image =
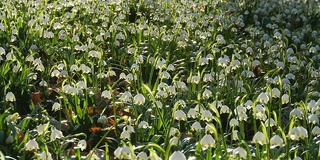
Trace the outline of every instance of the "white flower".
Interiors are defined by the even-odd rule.
[[[170,155],[169,160],[186,160],[186,156],[181,152],[180,151],[176,151],[174,152]]]
[[[53,141],[57,139],[59,139],[63,137],[64,137],[61,131],[56,129],[55,127],[51,127],[51,133],[50,137],[51,141]]]
[[[105,98],[110,99],[112,98],[111,93],[110,91],[106,90],[105,90],[101,93],[101,97]]]
[[[319,119],[317,115],[315,114],[310,114],[308,117],[309,123],[318,124],[319,124]]]
[[[16,101],[15,95],[11,92],[9,92],[6,94],[6,98],[5,98],[7,102],[12,102]]]
[[[279,98],[280,96],[280,90],[277,88],[273,88],[272,91],[272,97],[275,98]]]
[[[260,103],[264,103],[264,104],[268,103],[269,99],[269,98],[268,94],[264,93],[260,93],[260,96],[259,94],[258,99]]]
[[[87,145],[87,144],[86,140],[80,140],[77,145],[77,148],[78,146],[81,150],[82,151],[86,149]]]
[[[51,153],[48,152],[48,151],[44,151],[39,154],[39,159],[42,160],[53,160]]]
[[[283,96],[282,94],[282,104],[287,104],[289,102],[290,98],[288,94],[284,94]]]
[[[138,124],[138,128],[141,128],[145,129],[149,127],[148,123],[146,121],[142,121]]]
[[[55,102],[52,107],[52,111],[57,111],[61,109],[61,107],[60,103],[56,102]]]
[[[211,121],[213,117],[212,113],[208,110],[204,110],[201,115],[201,119],[207,121],[207,122]]]
[[[191,83],[193,83],[197,84],[201,81],[200,80],[199,76],[192,76],[191,79]]]
[[[142,151],[142,152],[139,153],[136,158],[138,159],[136,160],[148,160],[148,157],[146,153]]]
[[[246,150],[241,147],[238,147],[234,149],[232,153],[235,158],[238,154],[240,158],[246,159],[247,158],[247,154]]]
[[[47,124],[42,124],[38,126],[36,130],[37,130],[38,134],[40,135],[44,133],[45,133],[49,126],[49,123],[45,123]]]
[[[260,143],[258,144],[263,145],[267,143],[267,140],[265,136],[262,132],[257,132],[254,136],[252,142],[253,143]]]
[[[191,131],[200,131],[202,128],[200,123],[196,121],[196,122],[193,123],[191,127]]]
[[[33,140],[29,140],[25,145],[26,150],[31,151],[39,149],[38,143],[37,143],[35,139],[31,139]]]
[[[186,115],[182,110],[179,110],[175,111],[174,115],[174,119],[179,120],[179,121],[182,120],[186,120]]]
[[[304,127],[300,126],[296,127],[295,127],[290,130],[288,134],[289,138],[293,140],[296,140],[303,139],[308,137],[308,132]]]
[[[265,125],[268,127],[272,127],[276,125],[276,123],[274,119],[273,118],[269,118],[265,121]]]
[[[131,140],[130,139],[130,135],[129,131],[125,130],[124,129],[120,135],[120,138],[123,139]]]
[[[215,141],[211,135],[210,134],[206,134],[200,141],[200,143],[203,149],[205,149],[209,147],[215,147]]]
[[[115,157],[118,159],[131,159],[131,156],[132,152],[130,148],[131,147],[126,146],[124,147],[118,147],[114,152]]]
[[[199,113],[195,110],[197,109],[191,108],[190,108],[187,114],[187,117],[190,118],[196,118],[198,114]]]
[[[121,95],[120,100],[124,102],[130,102],[132,98],[132,96],[130,92],[127,91],[125,92]]]
[[[145,102],[145,97],[141,94],[136,94],[138,95],[134,96],[134,101],[133,99],[134,103],[134,104],[141,105],[143,105]]]
[[[314,135],[318,135],[319,137],[320,133],[320,128],[317,126],[315,126],[312,130],[312,134]]]
[[[205,90],[202,94],[203,98],[206,99],[210,98],[212,96],[212,92],[210,90],[206,89]]]
[[[274,135],[270,140],[270,144],[271,146],[269,147],[273,148],[279,146],[280,147],[284,146],[284,142],[282,138],[280,136],[276,135]]]
[[[230,127],[234,127],[239,125],[239,123],[237,119],[233,118],[232,118],[229,123]]]
[[[232,140],[238,140],[239,139],[238,134],[238,130],[234,130],[233,132],[232,130]]]

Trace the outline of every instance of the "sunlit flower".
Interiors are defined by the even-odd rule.
[[[169,160],[186,160],[186,156],[181,152],[180,151],[176,151],[174,152],[170,155]]]
[[[238,147],[234,149],[232,153],[235,158],[237,155],[241,158],[246,159],[247,158],[247,154],[246,150],[241,147]]]
[[[197,84],[201,81],[200,80],[199,76],[192,76],[191,79],[191,81],[189,82]]]
[[[61,107],[60,103],[56,102],[55,102],[52,107],[52,111],[57,111],[61,109]]]
[[[44,151],[39,154],[39,159],[42,160],[53,160],[51,153],[48,152],[48,151]]]
[[[37,130],[38,134],[40,135],[44,133],[45,133],[49,126],[49,123],[45,123],[47,124],[42,124],[38,126],[36,130]]]
[[[133,99],[134,104],[141,105],[143,105],[145,102],[145,98],[142,94],[138,94],[134,96],[134,101]]]
[[[318,124],[319,124],[319,119],[317,115],[315,114],[310,114],[308,117],[308,119],[309,123]]]
[[[36,140],[34,139],[30,140],[25,144],[25,146],[26,150],[31,151],[39,149],[39,146]]]
[[[290,117],[295,117],[301,119],[302,119],[304,115],[303,116],[303,112],[301,108],[299,106],[298,108],[294,108],[290,113]]]
[[[149,127],[148,122],[144,121],[142,121],[138,124],[138,128],[141,128],[145,129]]]
[[[213,137],[209,134],[206,134],[205,137],[204,135],[200,141],[200,143],[203,149],[206,149],[211,147],[215,147],[215,142],[216,142]]]
[[[132,96],[130,92],[127,91],[125,92],[121,95],[120,100],[124,102],[130,102],[132,98]]]
[[[124,139],[130,140],[130,133],[126,130],[124,129],[120,135],[120,138],[126,140]]]
[[[271,146],[269,147],[273,148],[279,146],[280,147],[284,146],[284,142],[282,138],[280,136],[276,135],[274,135],[270,140],[270,144]]]
[[[248,117],[247,114],[238,114],[238,117],[239,121],[247,121]]]
[[[304,127],[300,126],[296,127],[294,127],[289,131],[288,135],[290,139],[295,140],[303,139],[308,137],[308,132]]]
[[[53,141],[57,139],[59,139],[63,137],[64,137],[61,131],[56,129],[55,127],[51,127],[51,133],[50,137],[51,141]]]
[[[232,133],[232,140],[239,140],[238,134],[238,130],[233,130]]]
[[[7,102],[12,102],[16,101],[15,95],[11,92],[9,92],[7,93],[5,98]]]
[[[209,64],[208,59],[206,58],[200,58],[199,63],[200,67],[201,66]]]
[[[267,143],[267,140],[265,136],[262,132],[257,132],[254,136],[252,142],[253,143],[260,143],[258,144],[263,145]]]
[[[200,123],[196,121],[197,122],[194,122],[191,126],[191,130],[194,131],[200,131],[202,128]]]
[[[319,136],[320,134],[320,128],[317,126],[315,126],[312,130],[312,134],[315,135]]]
[[[203,99],[207,99],[211,97],[212,96],[212,92],[210,90],[206,89],[205,90],[202,94],[202,96],[205,98]]]
[[[236,108],[236,114],[245,114],[247,110],[243,105],[238,105]]]
[[[183,112],[185,111],[180,110],[176,110],[178,111],[175,111],[174,115],[174,119],[179,120],[179,121],[182,120],[186,120],[186,116],[187,117],[185,113]]]
[[[204,110],[201,114],[201,120],[204,120],[208,122],[212,120],[213,116],[211,112],[208,110]]]
[[[268,103],[269,99],[269,98],[268,94],[264,93],[260,93],[257,99],[258,99],[260,103],[264,103],[264,104]]]
[[[131,156],[132,152],[130,148],[131,147],[126,146],[124,147],[118,147],[114,152],[114,156],[118,159],[131,159]]]
[[[272,97],[275,98],[279,98],[280,96],[280,90],[277,88],[273,88],[272,91]]]
[[[214,79],[211,74],[205,74],[203,77],[203,82],[212,82]]]
[[[237,119],[233,118],[232,118],[229,123],[230,127],[234,127],[239,125],[239,123]]]
[[[85,150],[87,148],[87,144],[86,140],[80,140],[77,145],[77,147],[81,149],[81,151]]]
[[[287,104],[290,100],[290,98],[288,94],[286,94],[282,95],[282,99],[281,97],[282,101],[282,104]]]
[[[265,121],[265,125],[268,127],[272,127],[276,125],[276,123],[274,119],[273,118],[269,118]]]
[[[221,115],[223,113],[230,113],[230,110],[228,106],[224,105],[222,105],[220,111]]]
[[[156,68],[158,69],[164,67],[165,66],[165,62],[166,62],[163,58],[159,58],[156,64]]]
[[[198,113],[194,108],[190,108],[187,114],[187,117],[190,118],[196,118],[198,114]]]
[[[142,151],[143,152],[141,152],[136,156],[137,160],[148,160],[148,157],[146,153]]]
[[[112,98],[111,93],[109,90],[105,90],[101,93],[101,97],[105,98],[110,99]]]
[[[83,89],[87,88],[87,86],[85,82],[83,81],[79,81],[79,83],[78,81],[76,85],[77,89]]]

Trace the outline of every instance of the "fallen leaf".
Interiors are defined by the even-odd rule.
[[[39,91],[37,92],[32,92],[32,96],[31,94],[32,101],[34,105],[37,105],[43,102],[42,98],[41,100],[42,94],[43,93]]]

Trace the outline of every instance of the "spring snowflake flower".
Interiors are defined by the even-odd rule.
[[[49,123],[45,123],[47,124],[42,124],[38,126],[36,130],[37,130],[38,134],[39,135],[44,134],[47,130],[49,126]]]
[[[25,144],[25,146],[26,150],[31,151],[39,149],[39,146],[36,140],[34,139],[30,140]]]
[[[78,81],[76,85],[77,89],[86,89],[87,87],[86,83],[83,81],[79,81],[79,83]]]
[[[277,88],[273,88],[272,91],[272,97],[275,98],[279,98],[281,93],[280,94],[280,90]]]
[[[309,124],[310,123],[315,124],[319,124],[319,119],[317,115],[315,114],[310,114],[308,117]]]
[[[224,105],[222,105],[220,111],[221,115],[223,113],[230,113],[230,110],[228,106]]]
[[[270,140],[270,144],[271,146],[269,147],[274,148],[278,146],[280,147],[284,146],[284,142],[282,138],[280,136],[276,135],[274,135]]]
[[[274,119],[273,118],[269,118],[265,121],[265,125],[268,127],[272,127],[276,125],[276,123]]]
[[[247,154],[246,150],[241,147],[238,147],[234,149],[232,153],[235,158],[237,155],[241,158],[246,159],[247,158]]]
[[[114,152],[115,157],[118,159],[131,159],[131,156],[132,152],[130,148],[131,147],[126,146],[124,147],[118,147]]]
[[[239,123],[237,119],[233,118],[232,118],[229,123],[230,127],[234,127],[239,125]]]
[[[281,100],[282,98],[282,104],[286,104],[289,103],[290,99],[289,95],[288,94],[284,94],[284,96],[283,94]]]
[[[126,140],[124,139],[130,140],[130,135],[129,131],[128,131],[124,129],[120,135],[120,138]]]
[[[202,128],[200,123],[196,121],[197,122],[194,122],[191,126],[191,131],[200,131]]]
[[[199,76],[193,76],[192,75],[191,80],[190,82],[196,84],[197,84],[201,81],[200,80]]]
[[[141,94],[136,94],[138,95],[134,96],[134,101],[133,99],[134,104],[141,105],[143,105],[145,102],[145,97]]]
[[[267,143],[267,140],[265,136],[262,132],[257,132],[254,136],[252,142],[253,143],[260,143],[258,144],[263,145]]]
[[[317,126],[315,126],[312,130],[312,134],[315,135],[319,136],[320,134],[320,128]]]
[[[197,109],[191,108],[190,108],[187,114],[187,117],[190,118],[196,118],[198,114],[199,113],[195,110]]]
[[[109,90],[105,90],[101,93],[101,97],[104,98],[111,99],[112,98],[111,93]]]
[[[201,114],[201,120],[206,120],[204,121],[210,122],[213,118],[213,117],[212,113],[208,110],[204,110]]]
[[[48,152],[48,151],[44,151],[42,152],[38,155],[40,160],[53,160],[51,153]]]
[[[7,102],[12,102],[16,101],[15,95],[11,92],[9,92],[7,93],[5,98]]]
[[[148,122],[144,121],[142,121],[138,124],[138,128],[141,128],[145,129],[149,127]]]
[[[166,71],[162,71],[160,74],[160,78],[163,79],[170,79],[171,78],[170,74]]]
[[[211,74],[205,74],[203,77],[203,82],[212,82],[214,79]]]
[[[174,65],[173,64],[169,64],[167,67],[167,70],[170,71],[174,71],[175,69]]]
[[[132,98],[132,96],[130,92],[127,91],[125,92],[121,95],[120,100],[124,102],[130,102]]]
[[[238,134],[238,130],[234,130],[233,132],[232,130],[232,140],[239,140]]]
[[[136,156],[137,160],[148,160],[148,157],[146,153],[142,151],[143,152],[141,152]]]
[[[308,132],[304,127],[300,126],[296,127],[295,127],[290,130],[288,134],[289,138],[293,140],[296,140],[303,139],[308,137]]]
[[[303,116],[303,112],[301,108],[299,106],[298,108],[294,108],[290,113],[290,117],[294,117],[297,118],[302,119],[304,115]]]
[[[80,140],[77,145],[77,147],[81,149],[81,151],[85,150],[87,148],[87,144],[86,140]]]
[[[260,93],[257,99],[258,99],[260,103],[264,103],[265,104],[269,102],[269,98],[268,94],[264,93]]]
[[[163,58],[159,58],[156,64],[156,68],[159,69],[165,67],[165,64],[166,62]]]
[[[238,114],[245,114],[247,110],[243,105],[238,105],[236,108],[235,113]]]
[[[53,141],[57,139],[59,139],[63,137],[64,137],[61,131],[56,129],[55,127],[51,127],[51,133],[50,137],[51,141]]]
[[[248,117],[247,114],[238,114],[238,117],[239,121],[247,121]]]
[[[202,94],[203,98],[206,99],[210,98],[212,96],[212,92],[210,90],[206,89],[205,90]]]
[[[200,141],[200,143],[202,147],[204,150],[208,148],[215,147],[215,142],[216,142],[213,137],[209,134],[206,134],[205,137],[204,135]]]
[[[176,151],[174,152],[170,155],[169,160],[186,160],[186,156],[181,152],[180,151]]]
[[[6,121],[9,123],[14,122],[16,122],[17,119],[20,118],[19,115],[19,113],[15,112],[17,113],[11,114],[13,115],[9,115],[6,117]]]
[[[199,63],[200,67],[201,66],[209,64],[208,59],[206,58],[200,58]]]
[[[181,120],[185,121],[183,120],[186,120],[187,117],[185,113],[183,112],[185,111],[180,110],[176,110],[178,111],[175,111],[174,115],[174,119],[179,120],[179,121]]]

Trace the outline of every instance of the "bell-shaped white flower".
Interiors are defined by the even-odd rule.
[[[257,132],[254,136],[252,142],[253,143],[260,143],[258,144],[263,145],[267,143],[267,140],[265,136],[262,132]]]
[[[180,151],[176,151],[174,152],[170,155],[169,160],[186,160],[186,156],[181,152]]]
[[[204,135],[200,141],[200,143],[203,149],[206,149],[211,147],[215,147],[215,142],[216,142],[213,137],[209,134],[206,134],[205,137]]]
[[[7,102],[12,102],[16,101],[15,95],[11,92],[9,92],[7,93],[5,98]]]
[[[134,103],[134,104],[141,105],[143,105],[145,102],[145,97],[141,94],[136,94],[138,95],[134,96],[134,101],[133,99]]]
[[[26,150],[31,151],[39,149],[39,146],[36,140],[34,139],[30,140],[25,144],[25,146]]]

